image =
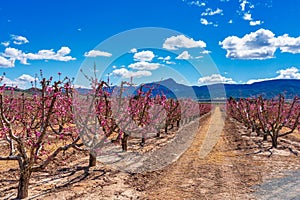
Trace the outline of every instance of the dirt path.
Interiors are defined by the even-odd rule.
[[[206,157],[211,151],[215,145],[218,141],[221,135],[223,127],[224,127],[224,117],[221,112],[220,107],[216,107],[212,115],[209,123],[204,125],[207,127],[207,126],[210,128],[204,130],[203,127],[200,127],[198,135],[205,135],[205,140],[204,138],[203,142],[199,141],[196,143],[193,145],[196,145],[195,148],[199,148],[199,142],[200,142],[201,147],[200,145],[199,157],[202,159]],[[194,146],[190,147],[193,148],[193,147]]]
[[[186,152],[174,163],[166,168],[163,173],[159,177],[160,181],[147,192],[146,199],[204,199],[219,198],[215,195],[221,195],[218,197],[222,198],[226,197],[234,199],[235,195],[234,189],[236,188],[232,166],[229,161],[226,166],[222,160],[222,165],[215,163],[214,167],[208,164],[206,156],[208,155],[218,141],[220,137],[224,124],[224,120],[219,107],[216,107],[212,115],[201,122],[199,130],[195,137],[193,142]]]

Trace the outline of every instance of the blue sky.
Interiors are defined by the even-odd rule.
[[[65,76],[76,78],[76,84],[84,86],[84,81],[80,80],[79,68],[83,67],[87,73],[95,62],[103,79],[109,75],[112,82],[117,84],[120,80],[133,78],[135,83],[172,78],[179,82],[194,85],[210,84],[218,82],[235,83],[251,83],[257,81],[280,78],[295,78],[300,79],[300,46],[300,10],[296,0],[200,0],[196,1],[186,0],[154,0],[150,1],[116,0],[52,1],[13,0],[0,2],[0,73],[5,73],[4,83],[18,85],[23,88],[29,86],[34,77],[41,69],[45,77],[56,76],[59,71]],[[139,37],[143,27],[153,27],[154,31],[160,31],[156,28],[164,28],[163,33],[156,37],[149,28],[140,39],[149,42],[153,42],[152,48],[136,41],[134,37],[126,35],[128,30],[139,29],[129,33]],[[118,34],[127,36],[122,40],[114,40]],[[116,50],[123,48],[122,55]]]

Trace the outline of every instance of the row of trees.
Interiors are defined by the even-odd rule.
[[[269,99],[265,99],[261,96],[254,98],[244,98],[237,100],[231,97],[228,101],[227,106],[228,115],[240,122],[253,131],[257,133],[257,136],[262,136],[265,142],[270,136],[272,143],[272,147],[277,148],[278,146],[278,138],[285,136],[294,132],[297,128],[300,129],[300,101],[299,97],[295,97],[291,100],[286,100],[283,95],[279,95],[277,98]]]
[[[22,199],[28,196],[29,181],[32,173],[43,170],[62,152],[72,148],[77,150],[90,152],[90,161],[89,166],[95,166],[97,152],[107,143],[115,142],[117,144],[121,143],[123,151],[127,150],[127,142],[129,137],[141,137],[141,145],[144,145],[149,134],[154,132],[158,138],[161,133],[166,133],[174,127],[178,127],[210,111],[210,104],[202,105],[189,99],[169,99],[163,94],[152,96],[152,89],[143,90],[145,86],[140,86],[132,95],[125,95],[127,85],[133,85],[127,82],[122,82],[120,87],[113,91],[106,82],[88,77],[92,88],[87,94],[81,94],[73,88],[70,79],[55,81],[41,77],[41,88],[36,90],[32,93],[16,92],[13,88],[9,88],[4,85],[0,87],[0,138],[5,141],[7,149],[7,156],[0,156],[0,160],[14,160],[18,162],[20,173],[17,198]]]

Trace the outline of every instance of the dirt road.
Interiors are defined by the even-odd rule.
[[[224,124],[224,119],[219,107],[216,107],[212,114],[201,122],[199,131],[195,136],[193,142],[186,152],[174,163],[164,169],[162,173],[157,177],[159,181],[149,190],[145,196],[146,199],[209,199],[226,198],[235,199],[236,195],[235,189],[238,189],[236,183],[237,179],[233,171],[234,171],[232,163],[228,160],[224,160],[222,155],[218,155],[212,152],[213,157],[209,157],[210,152],[219,140]],[[213,166],[208,163],[215,162]],[[222,147],[222,142],[218,144]]]

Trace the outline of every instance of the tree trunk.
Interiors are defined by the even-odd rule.
[[[28,195],[29,181],[31,176],[31,172],[30,169],[24,169],[20,171],[20,175],[18,189],[17,199],[23,199],[27,197],[28,197]]]
[[[179,129],[180,125],[180,120],[177,120],[177,126]]]
[[[263,141],[267,141],[267,138],[268,134],[263,134]]]
[[[97,159],[96,158],[96,154],[94,152],[90,152],[89,155],[89,167],[93,167],[97,165],[96,164]]]
[[[165,127],[165,132],[167,135],[168,129],[168,124],[166,124]]]
[[[272,137],[271,135],[272,141],[272,146],[273,148],[277,148],[278,144],[278,136],[277,135],[273,135]]]
[[[146,140],[144,135],[143,134],[142,139],[140,145],[143,146],[144,146]]]
[[[160,131],[158,131],[156,135],[156,137],[158,137],[159,139],[160,135]]]
[[[122,140],[122,149],[123,151],[127,151],[127,143],[129,135],[125,133],[124,134]]]

